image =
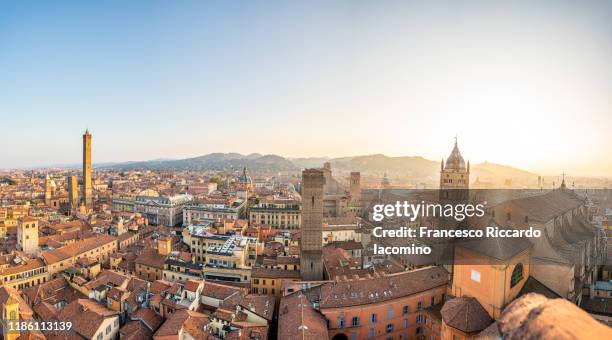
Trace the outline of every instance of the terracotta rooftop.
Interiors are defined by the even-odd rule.
[[[278,339],[329,339],[326,319],[322,314],[313,308],[308,298],[300,292],[296,292],[282,298],[280,304],[278,320]]]
[[[202,281],[188,280],[185,282],[184,289],[191,292],[196,292],[201,282]]]
[[[59,262],[60,261],[83,254],[94,249],[107,244],[115,242],[115,248],[116,246],[116,237],[106,234],[98,234],[98,235],[82,240],[76,242],[51,251],[43,252],[41,255],[47,265]]]
[[[204,283],[204,288],[202,291],[202,295],[214,298],[220,300],[224,300],[235,294],[245,294],[249,291],[246,289],[227,285],[219,283],[215,283],[206,281]]]
[[[117,315],[117,313],[103,306],[92,300],[84,299],[79,299],[67,305],[60,313],[58,319],[64,321],[71,321],[75,332],[86,338],[92,339],[103,322],[105,318]]]
[[[479,332],[488,327],[493,321],[487,312],[474,297],[461,297],[447,300],[444,304],[440,312],[443,320],[447,325],[467,333]]]
[[[70,286],[64,277],[60,277],[50,281],[24,289],[22,292],[31,304],[35,306],[42,302],[47,302],[52,305],[62,301],[68,304],[80,298],[86,298],[86,296]]]
[[[135,263],[138,264],[154,268],[163,269],[166,259],[166,257],[152,250],[150,250],[145,252],[139,256],[135,259]]]
[[[125,340],[148,340],[152,339],[153,332],[145,325],[139,321],[128,321],[124,326],[120,328],[119,333],[120,331],[120,339]]]
[[[204,326],[208,324],[208,318],[203,314],[191,311],[186,309],[182,309],[177,311],[170,315],[160,328],[155,332],[154,336],[157,337],[171,336],[178,335],[181,330],[196,339],[207,339],[209,335],[204,329]]]
[[[243,297],[243,298],[238,304],[244,308],[270,321],[272,320],[273,315],[275,307],[275,297],[271,295],[263,295],[249,294]]]
[[[26,262],[22,262],[21,264],[15,266],[11,266],[4,269],[0,270],[0,275],[9,275],[23,272],[46,267],[42,260],[35,258],[37,259],[30,259]]]
[[[341,280],[325,284],[321,286],[321,295],[320,308],[332,308],[354,306],[393,300],[402,297],[422,292],[437,287],[446,285],[448,280],[448,274],[446,270],[440,267],[427,267],[425,268],[393,274],[382,276],[378,276],[356,279]]]
[[[150,329],[154,332],[158,329],[163,322],[163,318],[159,315],[155,313],[152,309],[146,308],[138,308],[131,316],[131,320],[137,320],[141,321]]]

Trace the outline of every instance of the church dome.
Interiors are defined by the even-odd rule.
[[[244,184],[252,184],[252,180],[248,173],[248,171],[246,167],[244,167],[243,169],[243,173],[240,177],[239,175],[239,183]]]
[[[455,140],[455,144],[453,149],[446,161],[445,168],[446,169],[465,170],[466,168],[466,164],[458,148],[457,140]]]

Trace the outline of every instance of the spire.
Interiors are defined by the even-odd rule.
[[[561,189],[565,189],[566,188],[565,177],[565,172],[563,172],[562,175],[562,181],[560,189],[561,187]]]
[[[464,170],[466,169],[466,165],[464,160],[459,150],[457,137],[455,137],[455,143],[453,149],[451,153],[447,159],[444,167],[445,169],[458,170]]]

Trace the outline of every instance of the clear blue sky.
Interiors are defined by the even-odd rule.
[[[338,156],[362,154],[421,155],[435,160],[447,156],[457,133],[465,156],[475,162],[489,160],[537,171],[587,173],[612,172],[610,127],[612,123],[612,10],[608,2],[516,1],[398,1],[96,1],[17,1],[0,4],[0,112],[3,146],[0,150],[0,168],[80,162],[80,136],[87,126],[93,133],[94,162],[191,157],[211,152],[274,153],[289,156]]]

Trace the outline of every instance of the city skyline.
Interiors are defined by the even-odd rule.
[[[13,128],[4,130],[4,139],[17,143],[18,147],[2,148],[0,168],[19,168],[78,163],[80,153],[76,137],[88,127],[94,132],[93,163],[193,157],[214,152],[278,154],[287,157],[336,157],[382,153],[391,156],[419,156],[436,161],[446,156],[453,137],[458,134],[462,148],[474,164],[489,161],[543,174],[612,175],[612,158],[604,151],[612,146],[606,127],[612,125],[609,101],[612,75],[611,5],[599,1],[580,5],[562,1],[552,6],[532,3],[492,4],[479,2],[435,4],[387,1],[382,6],[358,2],[272,4],[252,6],[211,5],[199,3],[139,5],[112,3],[51,6],[4,5],[0,18],[0,72],[9,80],[0,84],[2,121]]]
[[[421,157],[429,161],[436,162],[438,160],[428,159],[420,155],[405,155],[393,156],[382,154],[356,155],[335,157],[325,156],[314,156],[292,157],[283,155],[254,152],[243,153],[233,152],[214,152],[207,154],[196,155],[191,157],[177,158],[173,158],[167,157],[163,158],[123,161],[104,161],[96,162],[91,160],[93,153],[91,150],[91,141],[92,135],[88,127],[84,132],[83,139],[88,136],[90,140],[90,144],[88,152],[90,161],[90,167],[99,167],[103,168],[109,166],[115,167],[122,164],[129,165],[133,163],[152,161],[168,161],[195,158],[217,153],[227,154],[236,153],[246,157],[252,155],[258,154],[263,156],[266,155],[273,155],[282,157],[289,160],[314,159],[323,159],[330,160],[346,158],[381,155],[387,157],[393,158],[410,157]],[[496,163],[485,160],[479,163],[472,163],[475,165],[487,164],[487,163],[510,167],[520,171],[525,171],[530,172],[534,175],[539,175],[551,177],[558,179],[566,176],[579,177],[606,178],[608,174],[570,174],[565,171],[562,174],[553,172],[547,173],[538,173],[529,169],[517,167],[510,164]],[[4,168],[0,167],[0,170],[30,170],[53,169],[78,169],[82,166],[85,170],[85,162],[80,164],[74,163],[64,163],[44,164],[36,166],[16,167],[10,167]],[[85,159],[85,147],[83,144],[83,152],[81,156]],[[456,135],[454,138],[455,144],[459,143]],[[448,157],[442,157],[443,163]]]

